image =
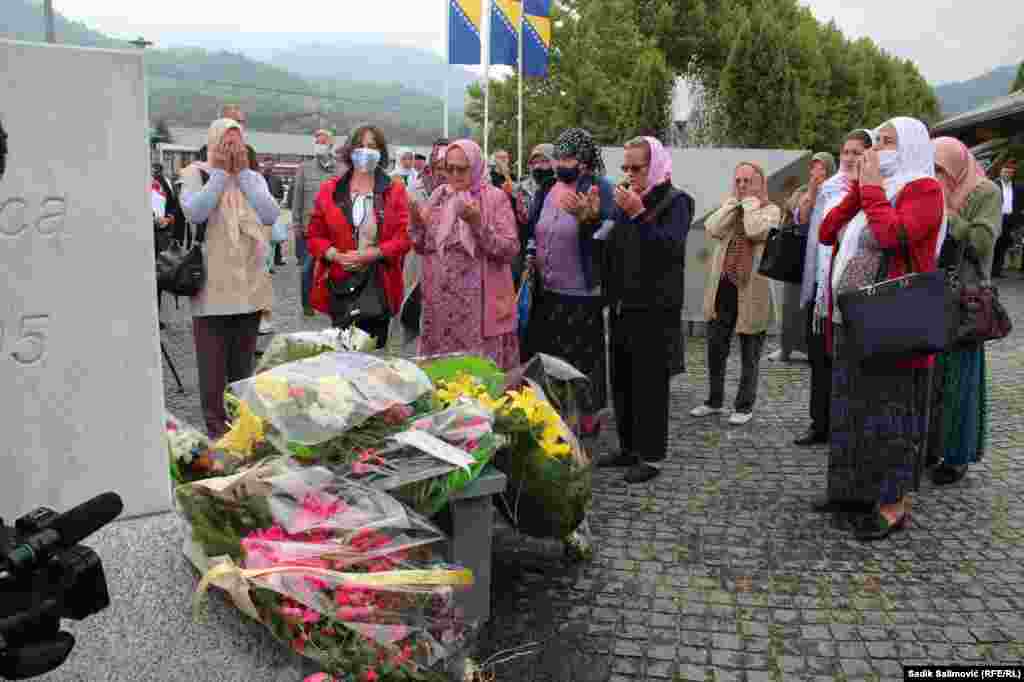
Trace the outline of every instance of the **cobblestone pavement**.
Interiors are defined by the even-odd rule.
[[[539,642],[536,652],[496,667],[497,680],[568,682],[827,680],[902,680],[901,664],[1019,663],[1024,657],[1024,409],[1024,279],[1015,273],[999,282],[1004,302],[1019,325],[1011,338],[989,346],[991,436],[985,460],[956,485],[938,490],[926,479],[915,499],[912,528],[880,543],[862,544],[807,509],[812,498],[823,490],[827,448],[798,449],[790,443],[807,426],[808,366],[763,361],[755,419],[744,427],[729,427],[724,418],[694,419],[687,412],[705,398],[706,380],[703,339],[689,340],[688,373],[673,381],[669,455],[662,475],[647,485],[626,486],[619,471],[596,473],[591,521],[597,553],[592,561],[576,565],[563,560],[560,546],[501,533],[496,540],[492,623],[482,633],[479,656],[529,642]],[[164,301],[165,339],[188,392],[182,396],[165,370],[168,409],[198,426],[200,421],[191,330],[184,315]],[[297,301],[298,269],[292,259],[275,274],[275,325],[288,330],[324,327],[324,318],[303,319]],[[595,448],[599,452],[615,446],[614,430],[605,429]],[[735,391],[738,366],[730,361],[728,397]]]

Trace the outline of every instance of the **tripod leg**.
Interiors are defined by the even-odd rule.
[[[161,348],[163,356],[167,363],[175,379],[181,393],[185,393],[182,383],[171,358],[170,357],[162,340],[161,341]]]

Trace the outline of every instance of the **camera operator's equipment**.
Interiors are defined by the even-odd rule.
[[[6,165],[6,159],[8,151],[7,144],[7,134],[4,130],[2,123],[0,123],[0,179],[2,179],[5,173]]]
[[[93,550],[77,544],[116,518],[123,509],[122,499],[116,494],[108,491],[62,514],[46,508],[40,508],[18,519],[12,529],[0,521],[0,678],[15,680],[33,677],[47,673],[63,664],[75,644],[74,636],[60,630],[60,619],[81,620],[106,608],[110,602],[105,577],[100,559]]]

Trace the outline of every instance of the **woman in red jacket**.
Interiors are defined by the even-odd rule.
[[[374,126],[362,126],[353,133],[341,154],[341,159],[349,169],[344,175],[325,181],[317,194],[307,231],[308,250],[317,261],[309,303],[318,311],[332,317],[332,325],[343,327],[353,324],[375,338],[380,348],[386,346],[390,319],[400,308],[403,291],[402,269],[404,257],[412,246],[408,235],[409,207],[404,183],[393,181],[384,171],[388,162],[387,144],[382,132]],[[332,305],[332,287],[365,270],[376,263],[376,277],[366,285],[380,287],[388,303],[385,315],[372,317],[345,314],[344,306]]]
[[[912,118],[896,117],[875,130],[876,146],[864,153],[845,198],[822,221],[819,236],[822,244],[833,246],[833,264],[829,295],[829,340],[834,359],[831,434],[827,497],[815,506],[822,511],[841,511],[849,514],[858,540],[880,539],[905,526],[909,513],[908,494],[917,487],[927,433],[931,356],[862,362],[849,350],[836,300],[840,294],[874,283],[885,251],[889,254],[886,278],[898,277],[911,271],[900,250],[900,234],[905,232],[915,271],[934,271],[944,223],[944,200],[941,186],[934,176],[934,149],[924,124]]]

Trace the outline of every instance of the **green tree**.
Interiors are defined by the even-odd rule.
[[[1014,82],[1011,87],[1010,92],[1012,93],[1024,89],[1024,62],[1022,62],[1018,69]]]
[[[736,34],[731,52],[722,74],[719,89],[720,101],[725,119],[726,137],[731,145],[749,147],[791,147],[799,145],[802,116],[800,96],[789,36],[777,17],[763,6],[756,5],[751,7]]]

